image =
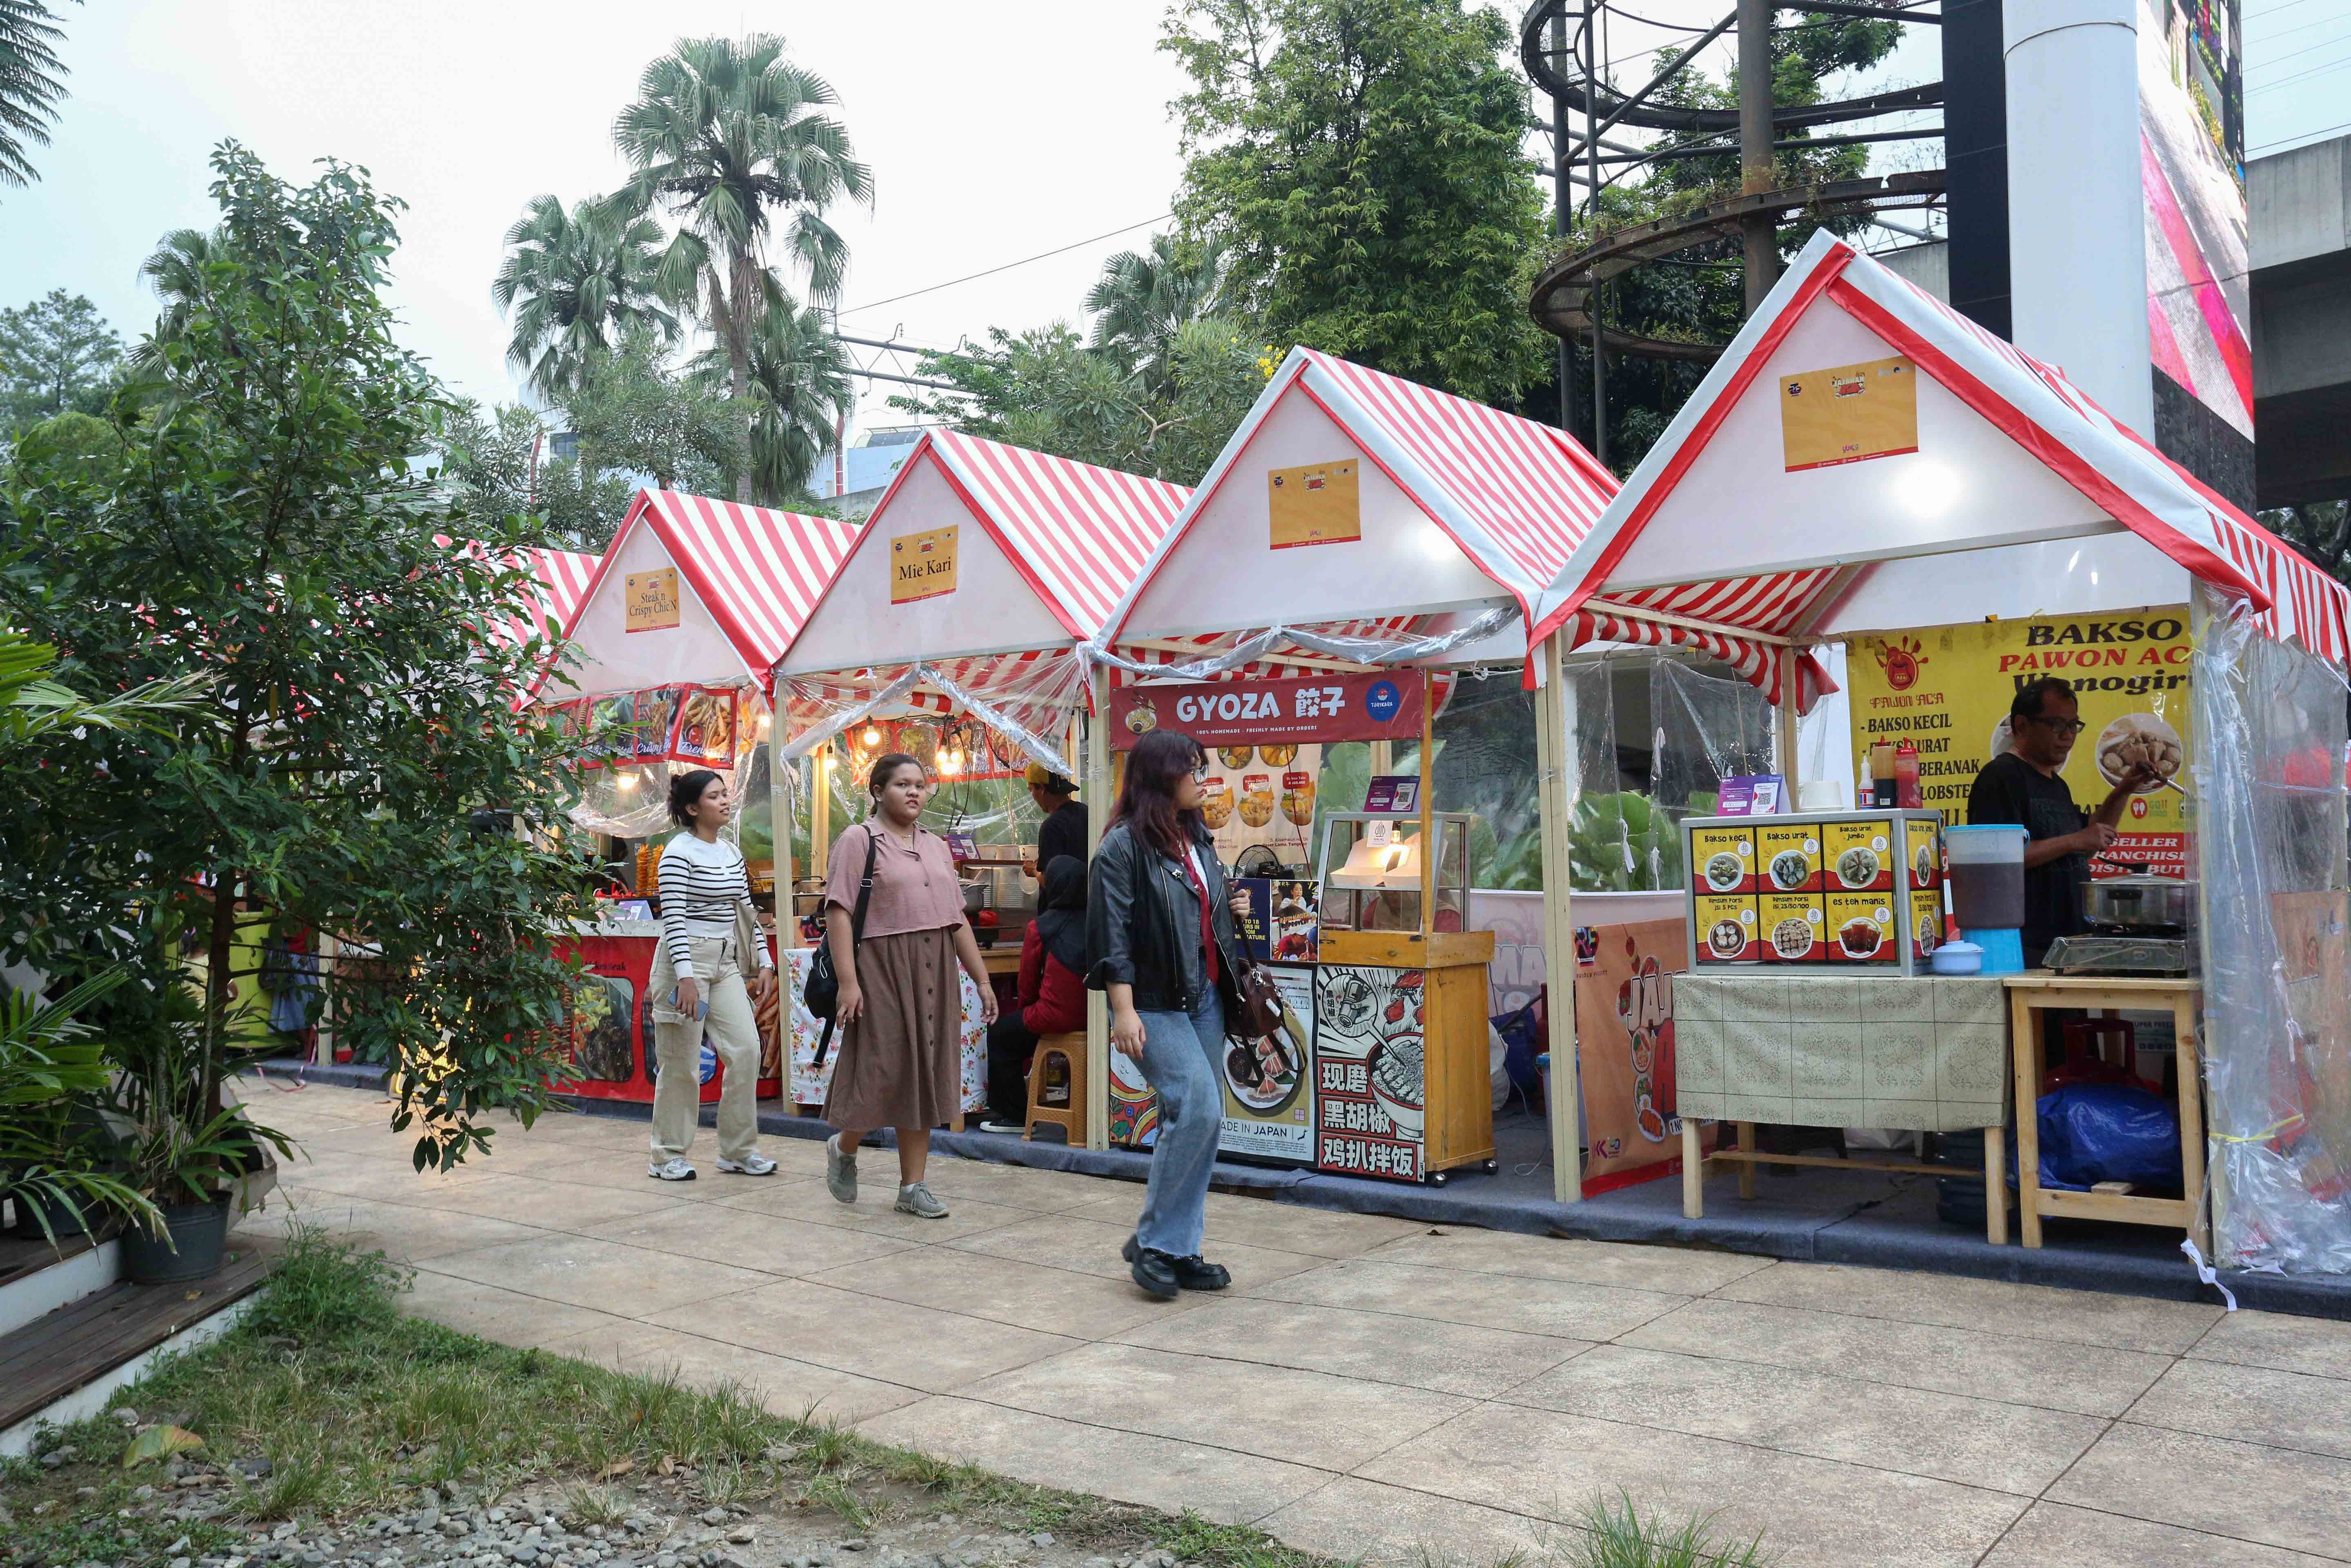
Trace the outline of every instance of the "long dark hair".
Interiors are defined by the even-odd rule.
[[[1180,859],[1204,830],[1202,813],[1196,809],[1183,810],[1176,805],[1176,789],[1182,777],[1196,770],[1207,756],[1199,742],[1178,731],[1155,729],[1143,735],[1129,756],[1119,794],[1108,824],[1129,823],[1133,833],[1168,857]]]
[[[668,813],[674,821],[681,827],[690,830],[695,826],[694,810],[710,783],[719,779],[720,775],[714,770],[704,768],[692,770],[671,779],[669,790]]]

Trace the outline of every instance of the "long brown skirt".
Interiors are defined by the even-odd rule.
[[[842,1032],[825,1103],[825,1120],[836,1129],[862,1132],[881,1127],[932,1127],[949,1122],[960,1109],[962,995],[952,928],[866,938],[857,952],[857,970],[864,1004],[862,1016]]]

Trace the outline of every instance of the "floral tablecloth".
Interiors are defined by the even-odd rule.
[[[804,1001],[805,980],[816,950],[798,947],[783,954],[791,1005],[791,1061],[789,1097],[799,1104],[820,1105],[825,1099],[833,1061],[837,1060],[838,1036],[822,1069],[814,1064],[815,1049],[824,1025],[809,1011]],[[979,993],[968,976],[958,972],[962,1009],[961,1067],[963,1110],[975,1113],[984,1107],[986,1092],[986,1031]]]

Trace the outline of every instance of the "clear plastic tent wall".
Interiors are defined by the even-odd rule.
[[[2203,903],[2203,1063],[2210,1093],[2210,1166],[2216,1251],[2227,1265],[2291,1272],[2351,1272],[2351,967],[2345,929],[2351,878],[2346,822],[2346,684],[2344,670],[2260,631],[2244,602],[2198,584],[2193,591],[2196,820]]]

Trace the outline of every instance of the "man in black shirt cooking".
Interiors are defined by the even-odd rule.
[[[2060,773],[2083,727],[2069,683],[2048,675],[2028,683],[2014,695],[2010,717],[2011,750],[1991,759],[1976,776],[1968,800],[1970,824],[2020,823],[2030,835],[2024,856],[2024,922],[2020,938],[2026,966],[2038,968],[2052,941],[2085,930],[2077,884],[2090,879],[2089,859],[2113,843],[2119,821],[2134,791],[2152,779],[2147,769],[2135,768],[2106,797],[2093,818],[2084,816]]]
[[[1029,765],[1026,777],[1031,799],[1045,818],[1039,831],[1037,865],[1040,870],[1065,854],[1084,864],[1088,859],[1088,818],[1086,807],[1074,799],[1078,787],[1069,779],[1033,762]]]

